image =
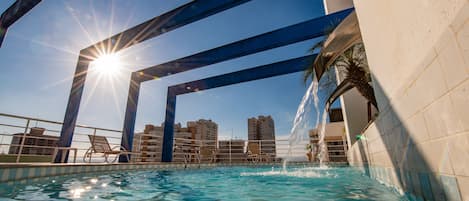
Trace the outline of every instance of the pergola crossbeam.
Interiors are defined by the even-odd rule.
[[[140,76],[139,81],[142,82],[175,74],[217,63],[233,59],[271,49],[299,42],[310,39],[319,37],[324,35],[326,30],[339,24],[345,17],[349,15],[352,9],[348,9],[343,11],[313,19],[255,36],[242,40],[231,43],[215,48],[158,65],[143,69],[138,71]]]
[[[247,2],[251,0],[199,0],[188,3],[161,15],[153,18],[120,33],[116,34],[93,45],[89,46],[86,50],[91,51],[104,48],[116,52],[142,42],[173,30],[196,21],[200,20],[212,15]]]
[[[313,62],[316,55],[312,56],[305,56],[274,63],[243,70],[225,74],[199,80],[194,81],[171,86],[167,88],[173,94],[180,95],[185,94],[226,86],[250,81],[263,79],[286,74],[302,71],[310,64]]]
[[[0,47],[2,46],[3,40],[9,27],[23,16],[38,4],[42,1],[40,0],[18,0],[10,6],[6,11],[4,11],[0,17]]]

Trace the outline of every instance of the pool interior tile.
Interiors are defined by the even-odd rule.
[[[9,175],[8,180],[10,181],[14,180],[16,176],[17,168],[10,168],[9,171]]]
[[[14,179],[16,180],[20,179],[23,175],[23,172],[24,168],[17,168],[16,172],[16,176],[15,174]]]
[[[52,168],[48,168],[48,170],[46,174],[48,175],[52,175],[51,176],[56,174],[56,167],[50,167]]]
[[[26,177],[24,178],[32,178],[36,177],[36,170],[39,168],[32,167],[34,168],[29,168],[29,171]]]
[[[1,181],[7,181],[9,177],[9,173],[10,169],[8,168],[4,168],[6,169],[2,169],[0,170],[1,172]]]
[[[430,181],[432,189],[434,199],[437,200],[446,200],[446,196],[441,183],[441,179],[440,175],[434,174],[433,173],[430,177]]]
[[[460,193],[458,188],[458,184],[455,177],[441,175],[441,182],[445,193],[448,200],[455,201],[461,201],[461,198]]]
[[[67,171],[67,170],[71,170],[67,167],[60,167],[60,174],[63,175],[68,172]]]
[[[49,168],[43,167],[39,168],[41,169],[41,171],[40,175],[42,176],[46,176],[47,170]]]
[[[411,171],[413,172],[410,172],[413,188],[412,186],[412,193],[417,197],[419,197],[423,195],[421,189],[420,180],[418,176],[418,173]]]
[[[40,177],[41,175],[41,168],[39,167],[35,167],[34,169],[35,173],[34,171],[34,177]]]
[[[433,195],[432,188],[430,183],[430,179],[428,173],[419,173],[418,176],[420,181],[421,191],[425,200],[434,200]]]

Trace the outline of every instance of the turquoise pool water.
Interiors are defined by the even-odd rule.
[[[91,176],[75,175],[75,177],[69,177],[37,183],[11,186],[3,184],[0,185],[0,200],[146,200],[202,200],[206,201],[225,200],[287,200],[291,201],[302,200],[375,200],[386,201],[406,199],[383,185],[365,176],[361,172],[349,167],[328,168],[308,167],[288,167],[286,172],[280,167],[221,167],[210,169],[177,170],[171,171],[134,171]]]

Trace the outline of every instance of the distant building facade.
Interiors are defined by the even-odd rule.
[[[336,162],[346,162],[347,160],[346,154],[347,150],[347,142],[344,122],[343,121],[342,111],[339,107],[334,109],[330,109],[329,114],[330,122],[325,125],[325,132],[324,141],[326,144],[326,152],[325,161]],[[313,147],[313,151],[316,155],[319,151],[318,143],[319,141],[319,137],[318,128],[309,131],[310,143]],[[320,160],[317,158],[313,157],[313,160]]]
[[[258,118],[253,117],[248,119],[248,140],[252,141],[261,140],[260,145],[261,151],[264,153],[274,154],[274,156],[276,152],[275,139],[275,127],[274,122],[271,116],[267,116],[258,116]],[[252,143],[256,143],[254,142],[249,142]]]
[[[187,122],[187,127],[192,134],[192,139],[196,140],[201,141],[202,146],[207,146],[212,148],[215,149],[217,148],[218,136],[218,125],[214,122],[210,120],[200,119],[197,121],[191,121]]]
[[[245,144],[245,140],[237,139],[233,140],[220,140],[219,143],[219,147],[218,154],[219,158],[218,161],[221,162],[243,162],[247,159],[246,158],[244,150]]]
[[[44,135],[45,129],[43,128],[34,127],[30,128],[30,132],[25,134],[21,133],[13,134],[8,154],[16,154],[20,153],[20,149],[22,154],[37,155],[53,155],[54,147],[56,147],[60,137],[48,135]],[[24,147],[21,150],[22,143]]]
[[[164,131],[163,126],[156,126],[149,124],[145,126],[144,132],[136,133],[134,135],[132,151],[135,152],[140,152],[141,154],[139,158],[132,158],[136,162],[161,162],[162,147],[163,135]]]
[[[214,121],[201,119],[200,120],[187,122],[187,127],[183,127],[180,123],[174,125],[174,139],[173,162],[183,162],[185,153],[196,153],[200,147],[204,146],[216,149],[218,137],[218,126]],[[140,133],[135,133],[133,143],[133,151],[142,153],[140,157],[134,160],[138,162],[160,162],[161,160],[163,135],[164,135],[164,123],[159,126],[155,126],[150,124],[145,126],[144,132]]]

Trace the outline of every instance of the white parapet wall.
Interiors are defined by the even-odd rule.
[[[355,141],[356,136],[360,134],[363,129],[368,123],[368,108],[367,101],[356,89],[352,89],[340,97],[340,101],[344,120],[347,138],[348,150]],[[353,0],[324,0],[325,13],[328,14],[332,13],[353,7]],[[341,73],[336,72],[337,79],[339,84],[343,79],[340,74]]]
[[[353,7],[353,1],[351,0],[323,0],[324,7],[325,11],[326,14],[330,14],[339,11],[349,8]]]
[[[354,2],[373,79],[373,85],[380,110],[378,118],[364,133],[365,138],[354,144],[348,154],[350,163],[362,167],[373,177],[395,186],[411,195],[429,200],[469,200],[469,0],[396,0],[388,1],[366,0],[355,0]]]

